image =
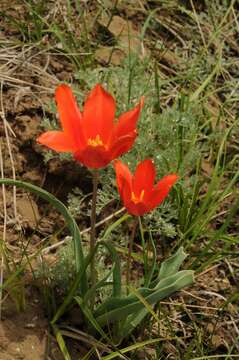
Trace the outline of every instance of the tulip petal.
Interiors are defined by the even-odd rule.
[[[124,113],[119,116],[118,122],[115,126],[115,133],[116,137],[119,137],[124,136],[136,130],[136,125],[142,108],[144,103],[144,99],[142,96],[140,103],[134,108],[129,111]]]
[[[132,185],[132,175],[130,172],[129,168],[119,160],[115,160],[114,165],[116,173],[116,180],[119,193],[124,205],[124,206],[131,201]]]
[[[140,216],[141,216],[148,212],[149,210],[146,204],[142,202],[135,204],[135,203],[131,201],[132,202],[127,203],[125,206],[127,210],[131,215]]]
[[[137,137],[137,133],[136,132],[132,132],[132,133],[125,136],[119,137],[121,138],[116,138],[114,143],[113,143],[109,149],[109,151],[111,154],[111,156],[112,160],[117,158],[124,154],[125,153],[130,150],[134,142],[136,137]]]
[[[70,87],[64,84],[63,85],[58,86],[55,93],[55,97],[62,127],[64,132],[74,143],[76,148],[77,147],[81,146],[86,143],[84,133],[82,127],[82,115],[78,107],[72,91]]]
[[[39,136],[36,141],[41,144],[46,146],[49,148],[59,152],[73,152],[77,149],[76,148],[75,144],[70,137],[69,139],[68,137],[64,132],[60,131],[48,131]]]
[[[157,184],[150,195],[145,200],[149,206],[151,210],[157,206],[165,199],[169,192],[172,187],[178,179],[178,175],[174,174],[170,174],[162,178]]]
[[[136,169],[135,174],[133,177],[133,182],[132,186],[135,196],[140,196],[142,190],[143,191],[145,192],[145,196],[148,192],[152,191],[155,179],[156,174],[155,167],[151,159],[147,159],[139,163]]]
[[[88,146],[82,150],[81,150],[74,153],[74,159],[78,161],[85,165],[86,167],[96,169],[102,168],[106,166],[110,163],[111,160],[110,155],[105,149],[103,146],[91,147],[93,146]]]
[[[107,144],[111,136],[114,127],[115,107],[116,107],[114,98],[110,94],[104,90],[100,84],[97,84],[90,93],[84,104],[83,117],[84,127],[87,139],[95,139],[98,135],[102,140],[104,144]]]

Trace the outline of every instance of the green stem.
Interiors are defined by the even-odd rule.
[[[149,269],[148,262],[148,247],[146,250],[146,244],[144,235],[144,231],[140,215],[138,218],[140,232],[141,238],[141,242],[143,251],[144,269],[144,275],[146,280],[148,273],[148,267]]]
[[[130,277],[131,263],[131,258],[132,254],[133,242],[135,237],[135,233],[137,226],[137,217],[134,221],[132,230],[131,235],[129,240],[128,253],[126,267],[126,281],[127,295],[129,292]]]
[[[92,201],[91,218],[91,222],[90,241],[90,253],[91,255],[94,251],[96,243],[96,227],[95,229],[96,221],[96,203],[97,197],[98,177],[99,175],[98,170],[93,170],[93,190]],[[95,265],[95,259],[93,256],[91,263],[91,286],[94,287],[97,279]],[[92,299],[92,304],[94,303],[94,299]]]

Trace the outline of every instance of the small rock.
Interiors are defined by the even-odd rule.
[[[105,27],[114,37],[117,41],[119,46],[124,52],[126,55],[130,48],[130,50],[138,54],[141,50],[141,46],[140,35],[139,31],[136,30],[131,20],[126,21],[126,20],[119,16],[113,16],[113,17],[108,27],[108,23],[109,19],[107,17],[99,21],[100,25]],[[142,55],[144,56],[145,54],[145,50]]]
[[[27,325],[26,323],[24,327],[27,328],[31,329],[36,327],[36,324],[32,323],[28,323]]]
[[[122,62],[125,56],[124,52],[122,50],[111,47],[105,47],[101,47],[100,48],[96,50],[95,54],[96,58],[100,63],[104,65],[108,65],[109,63],[116,66],[119,66]]]
[[[21,198],[17,200],[17,208],[19,212],[22,217],[23,222],[26,222],[29,227],[31,228],[35,228],[37,225],[40,218],[40,217],[37,204],[33,200],[26,197],[27,198]]]

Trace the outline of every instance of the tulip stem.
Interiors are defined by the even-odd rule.
[[[129,292],[130,279],[131,261],[132,251],[134,239],[138,221],[137,222],[137,218],[135,218],[135,219],[132,226],[132,230],[130,235],[128,249],[128,253],[126,267],[126,283],[127,295]]]
[[[91,255],[94,251],[96,243],[96,206],[97,194],[98,180],[99,174],[98,170],[93,170],[93,190],[92,201],[91,216],[91,220],[90,241],[90,253]],[[95,259],[93,256],[91,263],[91,274],[90,272],[91,280],[91,287],[94,287],[96,283],[97,279],[96,271],[95,266]],[[94,299],[92,299],[92,304],[94,304]]]
[[[146,244],[144,235],[144,231],[142,223],[140,216],[139,215],[138,219],[140,231],[141,238],[141,242],[143,251],[144,271],[144,276],[146,280],[147,277],[149,268],[148,265],[148,248],[146,248]]]

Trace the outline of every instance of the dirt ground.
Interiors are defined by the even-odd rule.
[[[26,310],[23,312],[17,313],[13,306],[8,306],[6,310],[4,307],[4,314],[0,326],[0,360],[29,360],[54,359],[59,360],[64,359],[55,344],[50,345],[50,341],[48,331],[48,323],[42,311],[42,308],[39,303],[39,299],[37,295],[33,296],[33,292],[31,290],[31,297],[27,297],[27,303]]]

